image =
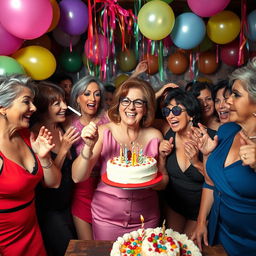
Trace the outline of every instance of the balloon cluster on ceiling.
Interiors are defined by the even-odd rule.
[[[226,9],[231,0],[210,1],[206,0],[187,0],[187,4],[190,10],[176,16],[171,6],[174,0],[160,0],[134,1],[134,11],[125,9],[119,5],[118,0],[63,0],[59,1],[53,0],[6,0],[1,2],[0,17],[0,75],[15,73],[27,74],[37,81],[49,78],[56,70],[58,64],[67,72],[77,72],[83,67],[87,69],[90,74],[100,76],[103,80],[115,75],[117,71],[130,72],[135,68],[139,60],[147,59],[149,66],[148,74],[153,75],[158,72],[163,79],[164,58],[167,57],[167,68],[174,74],[183,74],[188,68],[197,70],[208,75],[217,71],[220,60],[230,66],[241,66],[250,56],[255,56],[256,26],[256,9],[247,15],[246,9],[247,7],[246,0],[241,0],[241,13],[240,17],[232,11]]]

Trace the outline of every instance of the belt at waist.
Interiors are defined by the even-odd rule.
[[[30,205],[33,201],[34,199],[30,201],[29,202],[13,208],[7,209],[0,209],[0,213],[9,213],[18,211],[23,209]]]

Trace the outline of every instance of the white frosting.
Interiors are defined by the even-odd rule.
[[[191,256],[202,256],[202,255],[198,247],[194,244],[192,240],[189,240],[185,234],[180,234],[176,232],[171,229],[166,229],[165,234],[165,239],[159,239],[159,234],[163,232],[161,227],[153,229],[152,228],[144,230],[144,238],[141,244],[138,242],[138,238],[143,236],[143,232],[142,229],[128,233],[124,234],[123,237],[119,237],[115,243],[113,244],[110,256],[117,256],[130,255],[127,252],[127,246],[124,246],[124,243],[131,242],[131,239],[134,239],[137,244],[137,251],[139,247],[140,252],[139,252],[141,256],[181,256],[185,254],[189,251]],[[159,252],[156,252],[152,242],[147,239],[152,236],[154,232],[153,238],[155,234],[157,237],[158,235],[157,244],[165,245],[165,249]],[[161,240],[164,240],[163,244]],[[122,253],[121,250],[125,250]]]
[[[132,165],[131,161],[129,161],[125,162],[123,158],[121,162],[119,157],[115,157],[111,159],[107,162],[107,175],[108,179],[114,182],[125,184],[137,184],[146,182],[150,181],[156,177],[157,175],[157,161],[152,157],[143,156],[140,162],[135,164],[136,165]]]

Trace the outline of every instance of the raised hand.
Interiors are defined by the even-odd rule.
[[[241,138],[240,139],[241,146],[239,152],[240,157],[243,163],[243,165],[248,165],[252,168],[255,169],[256,167],[256,143],[251,140],[242,130],[240,133]]]
[[[191,129],[192,133],[188,133],[190,139],[196,142],[198,149],[206,156],[210,154],[216,147],[218,143],[218,139],[217,135],[213,137],[215,138],[213,139],[211,139],[207,132],[207,130],[201,123],[198,124],[199,128],[195,127],[191,127]]]
[[[75,143],[80,138],[80,134],[75,127],[69,127],[63,136],[60,131],[60,133],[59,133],[61,144],[60,148],[64,150],[66,153],[70,149],[74,142]]]
[[[50,131],[43,126],[42,126],[39,131],[37,138],[36,139],[33,133],[31,133],[30,138],[31,145],[33,150],[38,156],[39,158],[43,158],[46,157],[49,152],[54,148],[55,144],[52,143],[52,136]]]
[[[161,141],[160,145],[159,146],[159,152],[161,156],[165,157],[169,155],[172,151],[174,146],[173,141],[173,137],[172,137],[168,140],[170,141],[166,140]]]
[[[93,122],[90,122],[89,124],[82,129],[81,136],[85,143],[85,144],[91,148],[94,146],[98,139],[99,134],[98,133],[98,129],[97,125]]]
[[[197,143],[195,141],[191,140],[187,141],[186,141],[184,146],[185,152],[186,157],[187,157],[192,165],[198,162],[199,161],[198,156],[199,150],[197,146]]]

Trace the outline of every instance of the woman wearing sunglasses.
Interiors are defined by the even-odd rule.
[[[133,143],[140,145],[144,154],[158,159],[159,171],[163,172],[163,179],[156,187],[152,188],[136,190],[126,190],[109,186],[100,181],[95,191],[92,203],[92,223],[94,238],[96,240],[116,240],[118,236],[122,236],[125,233],[133,231],[141,227],[140,214],[144,217],[145,228],[156,227],[159,225],[160,215],[157,192],[156,189],[164,188],[168,181],[168,176],[165,170],[165,162],[163,158],[158,156],[158,152],[159,142],[163,139],[161,133],[156,129],[150,127],[154,119],[155,109],[155,97],[154,92],[150,84],[145,81],[135,78],[131,78],[126,81],[116,90],[113,103],[108,112],[111,122],[102,126],[98,126],[92,123],[84,127],[81,135],[85,144],[79,156],[77,157],[72,166],[73,178],[77,183],[87,178],[96,162],[101,166],[101,174],[105,173],[107,161],[114,156],[118,156],[120,151],[120,146],[125,145],[131,150]]]
[[[169,125],[169,130],[165,136],[165,140],[160,143],[160,152],[167,155],[166,168],[169,175],[169,182],[165,190],[162,194],[165,202],[165,213],[168,227],[169,227],[181,233],[185,233],[190,237],[195,227],[200,205],[202,186],[204,182],[202,157],[195,143],[189,139],[188,134],[191,130],[191,126],[196,126],[200,119],[200,104],[192,95],[179,88],[168,89],[168,92],[163,103],[162,113]]]

